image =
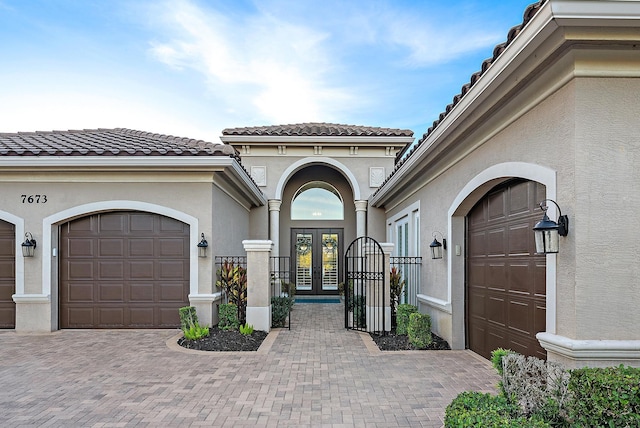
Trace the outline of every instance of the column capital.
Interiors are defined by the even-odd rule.
[[[282,200],[278,199],[269,199],[268,201],[268,205],[269,211],[280,211]]]
[[[268,240],[243,240],[242,243],[244,247],[245,251],[250,252],[248,251],[259,252],[266,252],[271,251],[273,245],[272,241]]]
[[[355,200],[354,203],[356,212],[361,211],[367,211],[368,204],[368,200]]]

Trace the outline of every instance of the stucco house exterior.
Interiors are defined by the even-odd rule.
[[[258,248],[274,256],[290,256],[298,294],[334,295],[343,277],[340,261],[347,244],[361,235],[392,244],[394,256],[423,256],[416,298],[420,311],[431,315],[434,331],[457,349],[468,348],[486,357],[498,346],[575,366],[620,364],[640,365],[640,262],[640,221],[640,139],[640,1],[544,0],[530,6],[512,30],[423,136],[415,141],[410,130],[318,123],[224,129],[220,144],[121,129],[1,134],[0,142],[0,327],[24,331],[50,331],[62,328],[115,328],[175,326],[178,307],[193,304],[204,322],[214,322],[221,292],[215,287],[215,256],[238,255]],[[536,254],[532,228],[544,216],[539,204],[552,199],[569,219],[569,234],[561,238],[558,254]],[[21,246],[27,232],[38,242],[34,257],[22,257]],[[434,238],[447,245],[442,259],[431,259],[428,246]],[[208,243],[208,257],[197,257],[202,234]],[[549,218],[558,219],[557,206],[547,201]]]

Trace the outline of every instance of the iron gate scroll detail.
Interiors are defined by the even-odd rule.
[[[345,328],[381,334],[385,334],[389,307],[385,291],[387,287],[387,278],[385,266],[385,255],[381,246],[377,241],[369,237],[361,237],[356,239],[350,244],[345,253],[344,270],[345,322]]]

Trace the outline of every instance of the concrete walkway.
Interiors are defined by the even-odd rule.
[[[366,335],[343,329],[342,304],[297,304],[293,310],[292,330],[274,331],[258,353],[212,353],[188,351],[169,346],[177,334],[177,330],[66,330],[44,335],[23,335],[10,331],[0,331],[0,427],[65,426],[100,427],[233,426],[316,426],[339,427],[357,426],[376,427],[414,426],[441,427],[446,405],[460,392],[466,390],[494,392],[499,379],[487,361],[468,351],[444,351],[385,353],[379,352]]]

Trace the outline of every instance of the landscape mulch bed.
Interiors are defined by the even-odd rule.
[[[257,351],[260,346],[268,334],[263,331],[255,331],[250,335],[243,335],[237,330],[221,330],[217,327],[213,327],[209,329],[210,336],[197,340],[189,340],[182,337],[176,342],[184,348],[205,351]]]
[[[408,335],[398,335],[393,331],[390,333],[385,335],[371,334],[370,335],[381,351],[391,351],[414,350],[419,350],[409,343]],[[432,343],[424,350],[449,350],[451,349],[447,341],[432,333]]]
[[[210,329],[210,336],[197,340],[188,340],[182,337],[176,342],[184,348],[205,351],[257,351],[260,346],[268,334],[263,331],[255,331],[250,335],[243,335],[237,330],[220,330],[217,326]],[[382,336],[375,334],[370,335],[381,351],[386,351],[417,350],[409,343],[408,336],[404,335],[396,335],[394,331],[389,334]],[[450,350],[448,342],[436,335],[432,334],[433,341],[427,350]]]

